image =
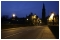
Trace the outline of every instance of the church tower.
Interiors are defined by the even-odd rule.
[[[46,15],[45,10],[45,6],[43,2],[42,14],[42,23],[46,24],[45,23],[45,17]]]

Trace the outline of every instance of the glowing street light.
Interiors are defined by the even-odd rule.
[[[55,15],[53,11],[50,16],[47,20],[49,21],[47,22],[53,22],[54,25],[54,21],[55,17],[54,18]]]
[[[11,16],[15,17],[17,15],[14,14]]]
[[[49,18],[49,20],[53,20],[54,14],[53,12]]]
[[[28,18],[27,19],[28,21]]]

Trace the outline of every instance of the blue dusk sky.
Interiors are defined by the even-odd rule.
[[[34,14],[35,14],[40,18],[42,18],[42,14],[43,2],[45,4],[46,14],[46,16],[50,15],[50,14],[52,11],[56,13],[54,14],[59,14],[59,1],[1,1],[1,16],[6,15],[8,15],[10,18],[14,12],[15,13],[17,17],[26,17],[26,15],[28,15],[32,12]]]

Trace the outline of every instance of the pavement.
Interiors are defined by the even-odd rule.
[[[28,26],[30,27],[19,27],[15,28],[3,29],[1,31],[1,39],[56,39],[52,32],[51,31],[48,26],[30,26],[32,27]]]

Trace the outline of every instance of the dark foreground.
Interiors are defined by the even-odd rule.
[[[1,39],[56,39],[56,38],[49,28],[48,26],[30,26],[26,27],[18,27],[14,28],[2,29],[1,32]]]
[[[49,27],[51,31],[58,40],[59,38],[59,26],[49,26]]]

